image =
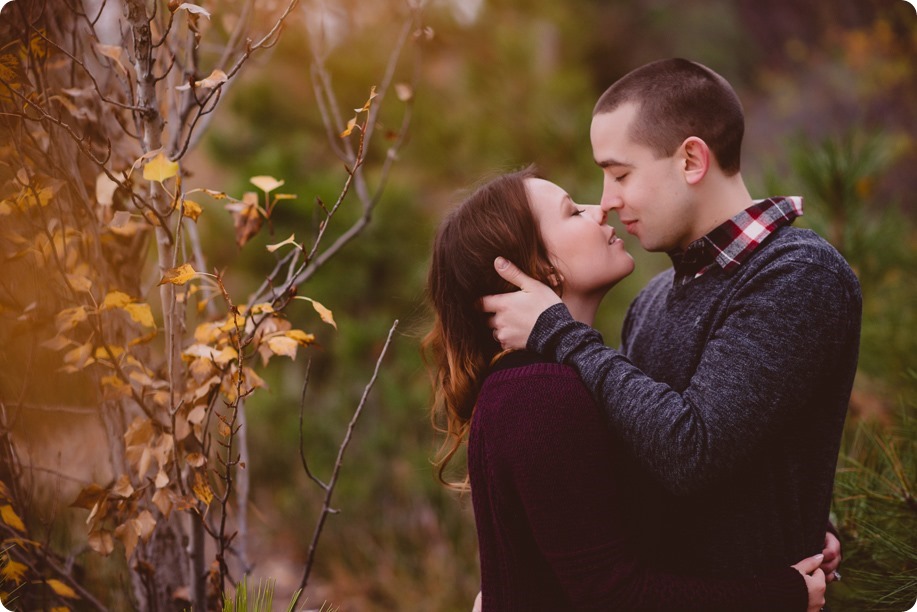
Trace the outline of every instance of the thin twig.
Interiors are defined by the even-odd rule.
[[[338,512],[331,505],[331,499],[343,462],[343,458],[358,420],[361,415],[369,394],[377,378],[381,363],[387,351],[399,322],[396,318],[389,331],[386,341],[378,358],[371,378],[364,389],[363,394],[349,424],[344,438],[340,446],[332,474],[325,490],[326,492],[321,512],[318,519],[309,549],[307,561],[302,578],[292,605],[294,608],[307,583],[314,563],[316,550],[321,533],[328,515]]]

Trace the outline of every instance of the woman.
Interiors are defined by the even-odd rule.
[[[442,482],[445,468],[467,438],[469,477],[456,487],[471,489],[478,534],[482,577],[483,609],[490,610],[590,609],[607,610],[816,610],[824,603],[824,582],[819,555],[766,575],[722,579],[681,576],[654,570],[640,561],[635,545],[628,540],[625,475],[615,470],[621,463],[622,445],[616,444],[575,371],[527,352],[502,353],[476,303],[482,296],[512,290],[492,269],[495,256],[505,256],[530,275],[554,287],[575,318],[590,325],[606,292],[634,269],[633,261],[598,207],[577,205],[560,187],[537,177],[531,168],[497,178],[478,189],[443,222],[436,238],[428,288],[437,319],[425,342],[435,370],[437,398],[433,416],[447,435],[437,465]]]

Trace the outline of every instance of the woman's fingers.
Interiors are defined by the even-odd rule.
[[[800,561],[792,567],[801,573],[809,575],[816,571],[822,563],[824,555],[820,553]]]

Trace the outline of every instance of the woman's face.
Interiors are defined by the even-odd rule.
[[[615,235],[615,229],[605,223],[607,216],[598,205],[579,205],[573,202],[569,195],[557,185],[543,179],[531,178],[524,181],[533,213],[552,263],[563,281],[564,298],[574,295],[589,296],[597,293],[603,295],[613,285],[632,272],[634,265],[632,257],[625,250],[623,241]]]

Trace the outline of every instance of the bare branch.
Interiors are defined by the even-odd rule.
[[[319,539],[328,515],[337,512],[331,508],[331,499],[343,462],[343,458],[350,441],[357,422],[362,412],[369,394],[377,378],[381,363],[387,351],[399,322],[395,320],[388,333],[386,341],[376,362],[372,377],[364,389],[363,394],[349,424],[344,438],[340,446],[331,478],[328,483],[322,509],[318,519],[309,549],[307,561],[299,587],[293,602],[294,607],[308,582],[309,576],[314,563],[315,555]]]
[[[329,486],[312,473],[309,467],[305,456],[303,431],[304,413],[305,399],[310,377],[311,367],[311,358],[307,365],[303,386],[301,394],[299,417],[299,452],[302,465],[307,476],[312,480],[321,488],[327,492]]]

